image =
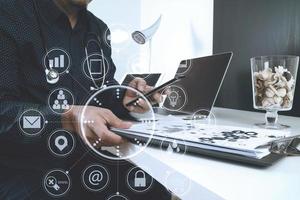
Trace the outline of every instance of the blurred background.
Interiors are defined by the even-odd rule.
[[[112,0],[108,1],[94,0],[89,7],[94,14],[107,23],[112,32],[113,58],[117,67],[116,77],[120,82],[125,74],[141,71],[148,72],[160,72],[165,74],[163,81],[173,78],[180,61],[188,58],[204,56],[222,52],[233,51],[234,55],[233,59],[219,95],[216,106],[246,110],[253,110],[251,78],[250,58],[255,56],[281,54],[300,55],[300,0],[294,0],[178,0]],[[132,31],[145,29],[154,23],[162,14],[163,16],[160,27],[150,43],[141,46],[133,42],[131,35]],[[280,113],[286,115],[300,116],[300,87],[299,75],[298,77],[293,110],[289,112]],[[151,67],[149,71],[149,59],[151,59]]]
[[[149,42],[144,45],[137,45],[131,38],[131,33],[137,30],[141,30],[150,27],[162,14],[162,20],[159,29],[153,37],[151,48],[152,57],[151,72],[158,72],[165,73],[164,80],[168,80],[174,76],[181,60],[196,57],[208,55],[212,54],[213,44],[213,0],[117,0],[106,1],[100,0],[95,0],[90,4],[89,8],[95,15],[107,23],[112,33],[113,58],[117,68],[116,78],[120,81],[126,73],[137,73],[136,68],[140,67],[144,71],[148,71],[149,59]]]

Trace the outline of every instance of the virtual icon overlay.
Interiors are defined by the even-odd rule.
[[[75,141],[74,136],[70,133],[64,130],[58,130],[53,133],[50,136],[48,140],[48,146],[50,151],[56,156],[66,156],[70,154],[73,150],[75,146]]]
[[[40,111],[31,109],[33,110],[28,110],[23,113],[22,114],[19,119],[19,127],[24,134],[28,136],[35,136],[40,134],[44,128],[46,122],[44,117],[42,113]]]
[[[129,56],[128,62],[128,66],[131,72],[133,72],[133,74],[143,74],[148,73],[149,75],[145,77],[144,76],[145,80],[151,73],[149,57],[151,56],[146,53],[138,53],[140,54],[135,54],[130,57]]]
[[[128,200],[128,198],[123,195],[122,195],[118,193],[116,194],[111,196],[106,200]]]
[[[127,176],[127,183],[130,189],[131,189],[136,192],[144,192],[148,190],[149,190],[152,185],[153,181],[153,179],[151,176],[141,169],[137,167],[133,167],[129,172]]]
[[[59,197],[64,196],[69,190],[71,186],[71,182],[70,178],[68,174],[61,170],[51,170],[44,178],[44,188],[46,191],[50,196]]]
[[[110,86],[96,92],[89,98],[84,107],[81,114],[80,126],[83,137],[88,147],[96,154],[104,158],[111,160],[125,160],[133,157],[144,151],[143,150],[147,147],[150,142],[152,138],[153,133],[155,129],[155,117],[153,109],[151,103],[146,99],[142,93],[130,87],[126,86],[121,86]],[[119,102],[123,108],[122,100],[120,95],[122,91],[131,92],[132,94],[140,97],[140,99],[144,100],[148,108],[148,110],[143,113],[139,113],[139,120],[147,124],[148,129],[151,134],[146,141],[139,141],[137,138],[132,141],[139,146],[137,148],[129,152],[121,146],[103,147],[101,145],[102,138],[100,137],[92,141],[87,138],[86,133],[86,124],[93,123],[97,120],[92,118],[86,113],[88,106],[101,107],[105,106],[105,98],[110,97],[110,101],[112,98],[115,102]],[[123,129],[111,128],[111,131],[117,134],[121,134]]]
[[[212,125],[216,125],[216,117],[213,112],[205,109],[201,109],[193,113],[191,120],[192,120],[192,124],[197,127],[198,126],[202,126],[203,124]]]
[[[63,88],[60,88],[55,90],[49,95],[48,102],[49,106],[52,111],[58,114],[66,113],[67,112],[71,109],[74,104],[74,98],[72,93],[68,90]]]
[[[54,48],[47,52],[44,58],[44,64],[47,69],[52,69],[56,70],[59,74],[68,73],[69,73],[69,68],[71,64],[71,60],[69,55],[65,50],[58,48]]]
[[[166,138],[161,142],[160,149],[165,152],[166,152],[171,155],[176,153],[176,158],[178,158],[178,155],[185,155],[187,148],[187,146],[184,140],[179,138],[174,139],[170,139]]]
[[[174,111],[180,111],[185,105],[187,101],[187,96],[185,90],[181,87],[174,85],[172,85],[164,90],[162,93],[162,94],[167,93],[167,97],[163,105],[167,110]]]
[[[107,74],[109,70],[109,64],[107,60],[104,56],[104,55],[99,54],[95,53],[97,54],[92,54],[90,55],[84,60],[83,65],[83,71],[86,77],[95,81],[103,80]]]
[[[181,74],[180,75],[184,74],[188,71],[189,71],[190,68],[192,63],[192,60],[183,60],[185,61],[181,61],[181,62],[176,73],[177,75]]]
[[[98,192],[103,190],[104,189],[105,189],[109,182],[110,178],[110,176],[108,172],[103,166],[99,165],[92,165],[85,169],[82,175],[82,180],[85,187],[89,190],[94,192]]]
[[[112,48],[112,50],[116,53],[120,53],[121,51],[125,51],[129,49],[127,48],[130,44],[131,39],[130,35],[130,31],[127,29],[127,25],[113,24],[111,24],[109,28],[109,29],[106,30],[104,35],[105,35],[104,39],[107,46]]]

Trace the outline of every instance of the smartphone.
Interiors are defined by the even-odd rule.
[[[122,85],[128,86],[127,85],[136,78],[141,78],[145,80],[147,84],[148,85],[154,87],[157,83],[162,77],[162,74],[160,73],[150,73],[152,74],[148,73],[150,74],[128,74],[123,78]]]
[[[179,75],[163,84],[144,94],[144,95],[147,99],[153,95],[154,94],[158,92],[163,90],[164,89],[168,86],[186,77],[183,75]],[[138,96],[140,97],[137,97],[126,104],[126,106],[130,106],[136,103],[136,101],[140,99],[142,97]]]

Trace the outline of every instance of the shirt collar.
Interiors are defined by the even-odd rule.
[[[45,20],[52,25],[58,22],[61,18],[62,17],[67,17],[65,13],[59,9],[59,8],[54,2],[54,0],[37,0],[40,14],[44,19]],[[87,16],[87,10],[88,9],[84,8],[79,12],[78,19],[78,23],[80,29],[84,23],[85,24],[84,22]]]
[[[38,8],[41,16],[42,17],[48,22],[53,23],[57,21],[60,17],[60,16],[65,15],[57,6],[53,1],[54,0],[36,0],[38,4]]]

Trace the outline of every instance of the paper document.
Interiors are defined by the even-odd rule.
[[[154,126],[153,123],[136,123],[129,129],[121,131],[130,134],[145,137],[151,137],[152,134],[156,139],[159,138],[163,139],[166,138],[176,138],[180,140],[184,140],[187,145],[195,146],[199,148],[237,154],[257,158],[262,158],[269,154],[270,154],[268,148],[256,149],[256,147],[263,145],[269,142],[283,137],[286,133],[282,131],[271,130],[255,128],[245,128],[241,127],[201,124],[201,121],[191,120],[184,120],[181,118],[173,116],[167,116],[163,117],[159,117]]]

